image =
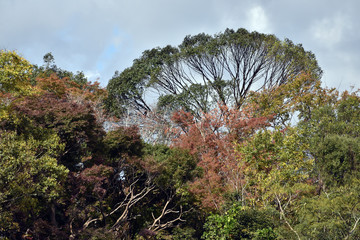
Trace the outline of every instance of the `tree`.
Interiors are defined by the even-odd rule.
[[[87,83],[81,87],[76,83],[65,78],[61,79],[54,74],[47,78],[38,78],[36,86],[32,86],[32,93],[28,95],[21,95],[12,98],[11,102],[7,105],[7,119],[0,121],[2,128],[10,130],[15,130],[19,133],[39,139],[51,133],[56,133],[65,145],[64,151],[58,156],[59,162],[73,170],[75,164],[87,160],[98,161],[98,153],[102,151],[100,143],[104,134],[102,125],[105,119],[101,106],[101,101],[106,92],[95,84]]]
[[[292,215],[297,202],[304,195],[310,193],[313,189],[309,182],[311,172],[313,168],[313,158],[307,153],[308,149],[307,144],[303,142],[297,129],[291,128],[282,131],[276,130],[272,132],[269,130],[260,131],[248,140],[241,143],[237,146],[237,152],[239,156],[240,165],[244,165],[244,174],[247,181],[247,205],[254,206],[258,205],[267,207],[275,204],[274,208],[278,209],[281,218],[291,231],[296,235],[292,235],[300,240],[300,235],[294,228],[294,224],[291,220],[288,215]]]
[[[1,191],[0,195],[1,213],[1,235],[9,236],[13,239],[21,238],[21,233],[25,233],[29,236],[39,239],[53,235],[61,240],[66,234],[64,230],[60,230],[66,220],[62,209],[68,199],[64,196],[65,180],[70,169],[74,171],[79,169],[74,165],[81,161],[90,166],[98,161],[103,161],[101,145],[104,132],[102,127],[101,112],[101,99],[106,93],[97,84],[85,83],[81,86],[77,83],[66,78],[60,78],[53,74],[43,78],[31,79],[31,74],[36,72],[33,66],[14,52],[1,51],[1,64],[0,105],[1,114],[0,123],[1,143],[0,152],[1,174],[0,179]]]
[[[322,88],[320,79],[314,78],[308,73],[303,73],[289,79],[289,81],[274,89],[266,89],[257,92],[253,91],[250,92],[248,97],[244,104],[248,105],[249,104],[255,106],[256,110],[254,111],[257,116],[272,116],[271,126],[275,128],[278,127],[284,128],[296,124],[296,119],[307,119],[311,117],[312,111],[333,98],[332,90],[327,90]]]
[[[20,56],[14,51],[10,51],[0,50],[0,94],[9,93],[24,93],[29,90],[30,84],[30,78],[32,70],[32,65],[26,60]]]
[[[177,126],[174,130],[176,134],[173,140],[173,145],[181,148],[188,149],[190,153],[199,157],[199,161],[197,165],[202,169],[202,175],[195,180],[191,185],[190,189],[197,197],[201,202],[203,209],[220,210],[221,206],[224,202],[226,193],[231,193],[242,201],[244,192],[244,182],[242,170],[238,168],[238,164],[236,154],[233,147],[235,141],[241,142],[252,135],[257,130],[267,126],[269,118],[265,117],[253,117],[253,112],[250,106],[246,109],[241,110],[228,108],[229,107],[220,104],[218,108],[203,114],[201,118],[197,120],[191,113],[183,111],[174,112],[172,119]]]
[[[32,137],[27,138],[14,132],[4,131],[0,131],[0,232],[2,236],[10,237],[12,239],[20,239],[20,233],[32,227],[34,222],[40,218],[56,224],[56,219],[50,219],[47,211],[52,202],[58,200],[60,195],[63,190],[62,185],[66,178],[68,171],[65,167],[57,163],[56,157],[62,150],[64,146],[59,143],[59,138],[54,134],[41,141],[37,140]]]
[[[333,90],[328,90],[323,98],[323,101],[317,102],[317,108],[313,109],[301,119],[299,126],[302,130],[304,138],[308,143],[309,148],[309,152],[314,158],[314,167],[310,174],[313,183],[316,189],[313,195],[303,199],[299,207],[298,216],[299,222],[296,227],[305,238],[320,239],[355,239],[359,238],[359,223],[360,219],[359,210],[359,181],[360,177],[358,172],[359,166],[359,141],[358,137],[359,125],[359,113],[360,99],[357,91],[350,93],[346,91],[341,94]]]
[[[191,212],[193,199],[187,188],[187,182],[191,181],[196,174],[196,158],[186,151],[162,146],[148,146],[139,136],[137,127],[121,128],[105,133],[103,123],[109,120],[102,110],[102,101],[107,92],[96,84],[86,83],[80,84],[67,77],[59,77],[48,69],[43,72],[39,71],[36,79],[24,78],[24,82],[11,82],[8,88],[1,93],[0,99],[4,104],[7,116],[0,120],[0,189],[0,235],[14,239],[25,238],[42,239],[50,237],[59,239],[78,238],[86,238],[90,235],[114,238],[134,238],[139,235],[156,234],[171,234],[172,228],[177,227],[179,234],[186,219],[193,219]],[[50,55],[46,55],[47,68],[51,68],[53,59]],[[30,87],[29,92],[21,91],[22,87]],[[10,74],[4,82],[14,77]],[[15,65],[12,59],[9,63]]]
[[[292,78],[304,72],[310,73],[315,78],[320,78],[322,71],[318,66],[314,55],[310,52],[305,51],[301,45],[295,45],[288,39],[281,41],[272,35],[261,34],[256,32],[251,33],[243,29],[234,30],[226,29],[225,31],[214,36],[203,34],[185,37],[184,41],[177,47],[167,46],[163,48],[157,48],[145,51],[141,57],[135,60],[133,66],[114,76],[110,81],[108,86],[109,96],[108,104],[114,112],[126,106],[134,105],[135,108],[143,113],[150,110],[144,95],[148,89],[156,89],[160,97],[158,101],[160,107],[171,105],[173,109],[179,106],[194,113],[206,112],[212,109],[219,102],[230,107],[240,108],[249,92],[251,90],[272,88],[286,83]]]
[[[209,240],[214,239],[219,239],[223,240],[232,239],[236,240],[239,239],[267,239],[269,240],[276,239],[277,236],[273,229],[275,228],[274,220],[272,217],[273,214],[266,210],[262,210],[252,209],[248,207],[245,207],[235,203],[228,209],[222,214],[211,214],[207,219],[204,225],[205,230],[203,236],[202,234],[202,239]]]
[[[310,147],[309,150],[315,161],[315,167],[313,172],[314,176],[318,181],[320,189],[326,191],[332,187],[346,184],[347,181],[353,177],[359,178],[357,171],[359,168],[359,141],[358,137],[360,116],[359,114],[360,104],[360,98],[357,92],[350,93],[346,91],[340,95],[336,92],[332,92],[330,98],[313,110],[311,115],[303,119],[299,124]]]
[[[298,209],[297,216],[299,222],[296,227],[305,239],[310,239],[358,239],[360,236],[359,224],[360,220],[360,206],[359,195],[360,191],[359,186],[359,178],[352,178],[346,185],[323,192],[319,195],[311,196],[307,198],[303,199]]]
[[[76,164],[89,158],[96,162],[96,152],[101,150],[100,142],[103,134],[102,126],[98,123],[90,106],[78,104],[65,98],[60,98],[53,94],[46,93],[42,95],[29,96],[21,99],[23,101],[15,101],[12,105],[12,110],[13,114],[18,120],[15,122],[8,121],[4,123],[8,128],[16,129],[19,133],[26,134],[39,138],[46,132],[53,132],[57,134],[65,145],[64,150],[59,157],[59,162],[70,169],[74,170]]]
[[[30,79],[32,70],[32,66],[27,60],[23,58],[14,51],[10,51],[0,50],[0,121],[9,117],[9,106],[15,96],[23,95],[27,95],[31,93],[31,88]]]
[[[47,78],[54,74],[60,78],[67,78],[71,81],[78,84],[80,86],[82,86],[88,83],[88,81],[86,77],[82,71],[78,71],[74,73],[70,71],[59,68],[55,63],[55,59],[51,52],[50,52],[46,54],[45,54],[43,58],[44,64],[41,66],[34,65],[33,68],[33,81],[36,81],[36,78]]]
[[[133,238],[138,234],[157,234],[172,228],[187,219],[190,208],[191,198],[186,188],[187,182],[193,179],[196,172],[196,159],[186,151],[178,149],[171,149],[165,146],[146,146],[141,140],[136,127],[122,128],[108,132],[104,140],[107,157],[102,164],[92,166],[70,174],[67,187],[70,197],[70,204],[66,211],[72,237],[78,237],[95,230],[100,227],[106,232],[113,231],[120,238]]]

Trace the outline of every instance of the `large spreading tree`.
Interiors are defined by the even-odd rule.
[[[322,73],[313,53],[304,50],[301,44],[296,45],[289,38],[282,41],[274,36],[240,29],[236,30],[227,29],[223,32],[213,36],[202,33],[197,35],[185,37],[182,43],[178,47],[168,46],[144,51],[142,56],[134,61],[133,65],[122,72],[117,72],[110,81],[107,88],[109,92],[108,106],[114,112],[120,114],[126,107],[130,106],[145,114],[152,110],[147,93],[158,96],[157,104],[160,108],[173,109],[182,108],[187,111],[192,111],[198,115],[202,112],[206,112],[214,108],[220,102],[230,107],[240,108],[250,91],[273,88],[288,82],[304,72],[311,74],[313,78],[319,79]]]

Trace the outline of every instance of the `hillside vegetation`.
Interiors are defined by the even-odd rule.
[[[287,39],[283,41],[273,36],[239,29],[235,30],[228,29],[215,36],[204,34],[187,36],[179,46],[169,46],[147,50],[128,68],[121,72],[116,72],[105,89],[88,81],[82,72],[74,73],[57,67],[51,53],[45,55],[42,67],[32,64],[15,51],[0,50],[0,238],[7,239],[230,239],[360,239],[359,221],[360,217],[360,96],[358,91],[342,92],[321,87],[322,72],[313,54]],[[156,92],[152,99],[147,96],[148,92]]]

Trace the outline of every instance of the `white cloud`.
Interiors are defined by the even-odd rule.
[[[180,44],[184,37],[189,34],[193,35],[203,32],[212,35],[223,31],[227,28],[245,28],[251,31],[274,34],[281,39],[287,37],[297,43],[302,43],[305,49],[314,52],[327,77],[327,84],[336,86],[344,71],[351,71],[355,73],[345,77],[357,84],[360,73],[359,65],[360,61],[360,32],[356,31],[360,26],[358,10],[360,6],[360,0],[335,1],[317,0],[290,1],[286,0],[196,0],[154,0],[150,1],[142,0],[50,0],[0,0],[0,47],[11,50],[15,49],[31,62],[37,64],[42,64],[42,56],[48,52],[52,52],[59,67],[72,71],[82,70],[94,79],[99,78],[104,87],[116,70],[121,71],[132,64],[133,60],[141,55],[144,50],[159,46]]]
[[[269,21],[265,11],[261,6],[255,6],[248,11],[247,16],[247,24],[246,24],[249,30],[253,31],[257,31],[263,33],[271,33],[271,29]]]
[[[321,44],[329,48],[331,48],[335,45],[343,41],[344,37],[346,31],[351,29],[351,24],[347,17],[346,17],[341,14],[339,14],[332,18],[324,18],[315,22],[315,23],[311,29],[313,34],[313,37]]]
[[[87,79],[92,82],[99,81],[101,77],[101,74],[97,71],[85,71],[84,74]]]

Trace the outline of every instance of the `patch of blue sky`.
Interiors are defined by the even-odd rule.
[[[106,47],[100,56],[96,64],[96,67],[97,71],[101,72],[105,70],[106,65],[110,63],[109,62],[119,50],[119,46],[118,48],[115,44],[112,43],[107,46]]]
[[[96,68],[98,72],[103,72],[110,65],[111,65],[114,59],[120,52],[129,51],[130,45],[129,47],[131,40],[130,42],[131,36],[117,27],[114,27],[112,31],[112,36],[109,40],[109,43],[105,46],[103,51],[98,60],[96,64]],[[126,44],[126,49],[125,47]]]

